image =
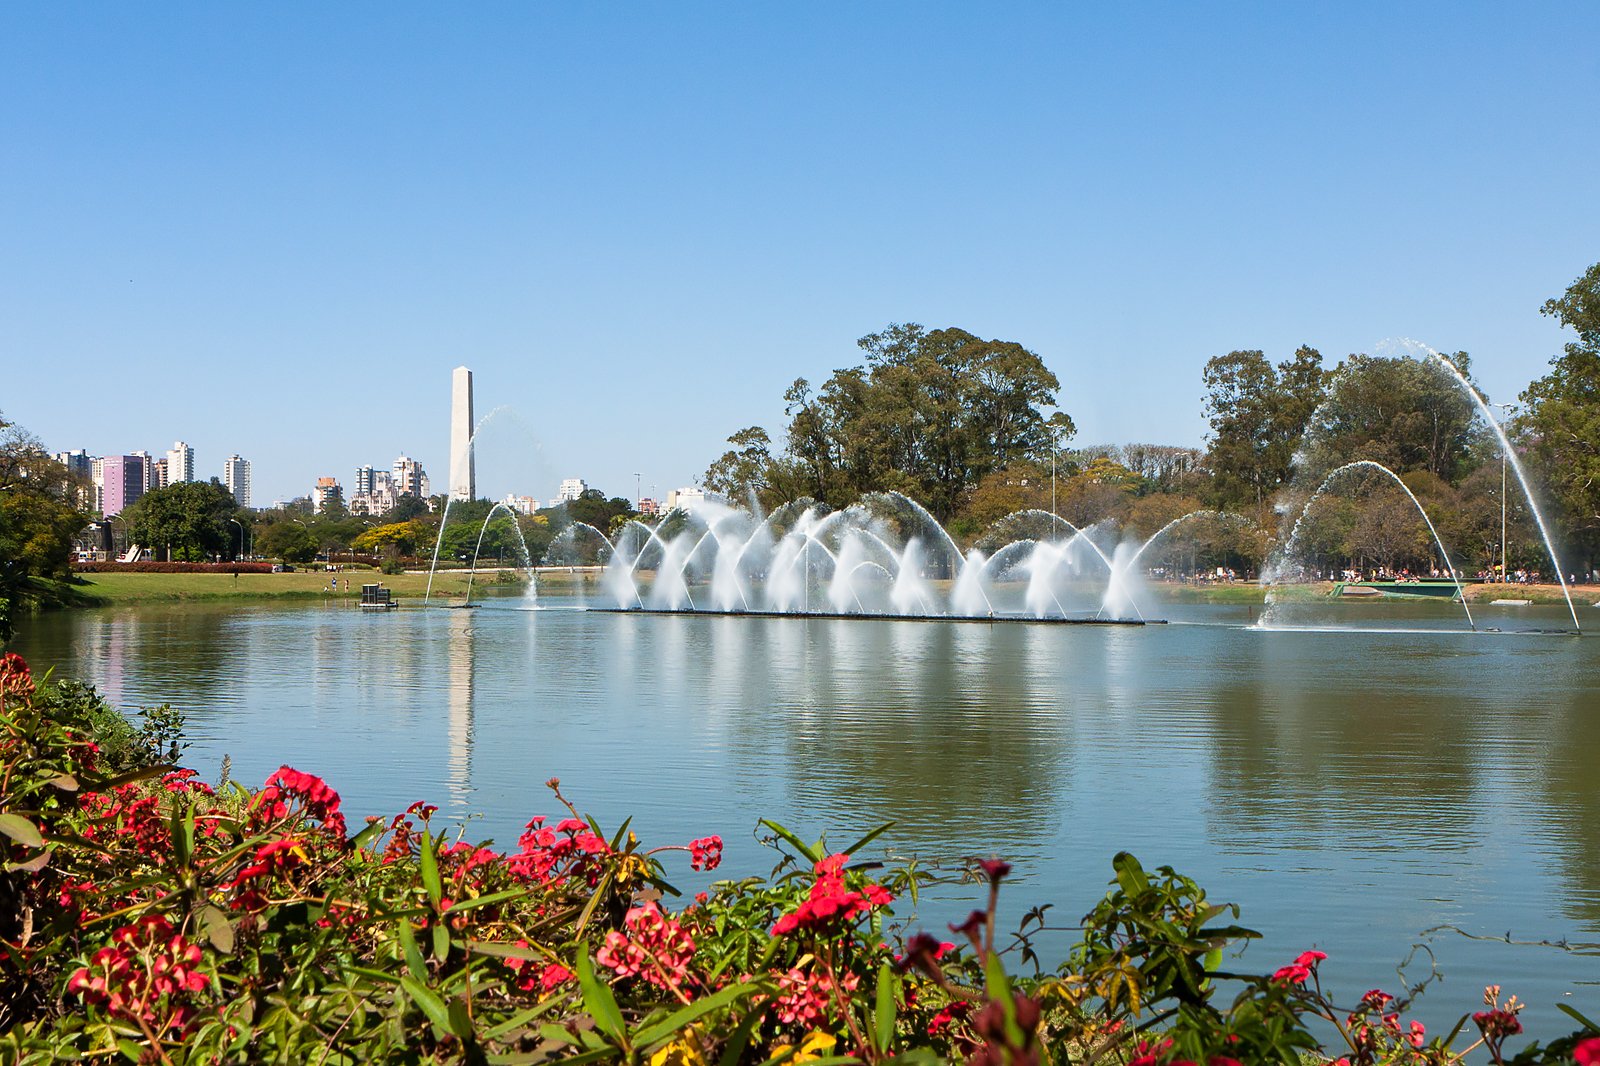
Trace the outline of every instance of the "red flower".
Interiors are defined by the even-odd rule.
[[[1600,1066],[1600,1037],[1591,1037],[1577,1043],[1573,1050],[1574,1059],[1577,1066]]]
[[[251,804],[251,820],[258,829],[273,821],[285,819],[292,813],[294,803],[298,802],[302,814],[318,821],[327,832],[343,845],[346,835],[346,822],[341,812],[339,795],[319,777],[283,766],[269,778]]]
[[[26,699],[34,693],[35,686],[28,663],[17,653],[7,653],[0,656],[0,695]]]
[[[714,870],[720,865],[723,849],[723,842],[720,836],[716,835],[691,841],[691,869],[709,871]]]
[[[211,980],[197,968],[202,958],[200,948],[175,932],[169,921],[159,915],[147,915],[131,925],[119,928],[112,935],[113,944],[97,951],[86,967],[79,968],[68,980],[67,993],[104,1008],[114,1017],[145,1024],[158,1033],[173,1030],[181,1035],[194,1016],[189,998],[207,988]]]
[[[869,884],[861,891],[850,888],[842,872],[849,855],[839,854],[822,858],[814,866],[816,878],[809,891],[808,897],[795,911],[782,915],[772,928],[773,935],[784,935],[797,929],[822,930],[851,921],[875,907],[884,906],[893,901],[893,896],[879,885]]]
[[[979,866],[993,883],[997,883],[1011,872],[1012,868],[1011,864],[997,859],[977,859]]]
[[[624,924],[628,931],[627,935],[614,930],[608,934],[605,942],[596,954],[596,961],[623,977],[638,976],[662,988],[680,988],[688,978],[688,967],[695,949],[694,941],[678,922],[661,912],[654,901],[628,911]]]

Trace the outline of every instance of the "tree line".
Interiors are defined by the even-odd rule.
[[[1030,508],[1052,510],[1078,525],[1107,521],[1146,537],[1182,514],[1209,510],[1238,520],[1198,523],[1173,543],[1188,547],[1190,562],[1260,564],[1291,522],[1301,521],[1306,560],[1322,570],[1348,565],[1425,570],[1439,565],[1432,538],[1409,496],[1416,497],[1469,571],[1498,566],[1503,513],[1508,569],[1549,570],[1532,518],[1513,480],[1503,498],[1501,449],[1477,403],[1442,362],[1425,356],[1353,354],[1330,366],[1318,349],[1304,345],[1279,362],[1252,348],[1208,358],[1199,377],[1209,431],[1203,448],[1170,445],[1074,446],[1075,424],[1060,402],[1060,383],[1039,355],[1015,341],[983,340],[966,330],[895,323],[858,341],[862,362],[835,372],[818,388],[802,377],[788,387],[781,444],[761,425],[738,430],[700,479],[707,489],[766,509],[803,497],[837,510],[872,492],[900,491],[924,504],[957,538],[970,543],[1005,515]],[[1539,310],[1576,334],[1547,372],[1524,390],[1507,425],[1516,452],[1554,512],[1568,566],[1587,573],[1600,561],[1600,263]],[[1397,474],[1404,488],[1369,465],[1352,470],[1316,494],[1326,477],[1358,459],[1380,464]],[[1443,357],[1475,388],[1468,352]]]
[[[836,371],[818,387],[798,378],[787,390],[781,444],[760,425],[740,429],[700,478],[706,489],[767,509],[803,497],[840,509],[873,492],[901,492],[925,505],[959,540],[972,544],[1004,516],[1027,509],[1051,510],[1079,526],[1103,521],[1144,537],[1184,514],[1210,510],[1219,520],[1194,523],[1171,543],[1186,565],[1258,566],[1296,521],[1304,563],[1327,571],[1346,565],[1425,569],[1438,564],[1433,541],[1405,491],[1371,468],[1355,469],[1317,496],[1324,478],[1354,460],[1369,460],[1393,471],[1430,514],[1461,568],[1492,573],[1503,547],[1508,569],[1538,571],[1549,567],[1531,516],[1513,482],[1502,496],[1502,450],[1473,399],[1436,360],[1354,353],[1330,367],[1319,350],[1306,345],[1276,362],[1261,350],[1241,349],[1211,357],[1200,370],[1201,400],[1209,428],[1204,447],[1140,443],[1112,446],[1074,445],[1075,424],[1061,403],[1059,381],[1040,356],[1017,341],[985,340],[965,330],[896,323],[859,340],[860,363]],[[438,553],[447,564],[479,557],[562,565],[599,562],[606,537],[637,517],[629,501],[593,491],[560,508],[519,516],[486,500],[453,503],[442,541],[438,536],[444,501],[407,498],[383,517],[353,516],[336,504],[315,515],[287,508],[260,512],[239,508],[225,488],[214,481],[174,485],[148,493],[114,521],[123,543],[141,543],[172,559],[232,559],[242,553],[300,563],[339,552],[366,552],[395,567]],[[1545,374],[1524,388],[1507,426],[1515,449],[1545,501],[1569,569],[1588,574],[1600,563],[1600,267],[1598,262],[1538,310],[1573,334]],[[75,550],[93,521],[91,489],[50,457],[38,439],[0,415],[0,639],[17,605],[60,596]],[[1471,382],[1471,357],[1458,351],[1447,360]]]

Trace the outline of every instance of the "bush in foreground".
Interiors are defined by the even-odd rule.
[[[8,655],[0,663],[0,1015],[0,1061],[271,1062],[624,1062],[666,1066],[781,1062],[1160,1063],[1449,1063],[1480,1047],[1495,1062],[1600,1064],[1600,1035],[1589,1030],[1511,1055],[1520,1005],[1489,989],[1483,1008],[1442,1040],[1403,1018],[1404,1004],[1377,990],[1339,1008],[1318,981],[1321,952],[1309,951],[1268,975],[1222,970],[1253,932],[1234,924],[1238,908],[1210,903],[1198,885],[1165,867],[1151,874],[1130,855],[1117,855],[1111,893],[1083,920],[1081,940],[1055,972],[1041,971],[1028,937],[1044,923],[1036,910],[1010,935],[996,927],[1006,863],[980,860],[973,873],[988,884],[988,905],[941,937],[903,934],[892,922],[895,904],[917,896],[920,873],[850,860],[876,833],[836,853],[768,822],[781,861],[770,876],[722,882],[679,907],[665,875],[669,855],[697,870],[715,870],[722,856],[719,837],[647,850],[625,824],[607,835],[552,787],[562,815],[532,818],[513,850],[499,851],[435,832],[427,805],[350,830],[338,794],[319,778],[284,766],[259,789],[207,786],[192,771],[154,763],[171,751],[172,720],[160,714],[135,730],[80,686],[36,685],[22,660]],[[1314,1026],[1343,1045],[1325,1054],[1311,1034]]]

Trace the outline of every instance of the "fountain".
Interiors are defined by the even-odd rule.
[[[1301,530],[1313,506],[1337,479],[1350,472],[1358,470],[1368,470],[1384,474],[1402,490],[1420,515],[1435,543],[1456,591],[1456,596],[1463,608],[1469,628],[1476,629],[1460,577],[1428,513],[1411,489],[1393,470],[1372,460],[1357,460],[1338,467],[1326,476],[1305,504],[1282,548],[1263,570],[1261,581],[1263,585],[1272,585],[1285,566],[1296,558]],[[1269,598],[1268,609],[1261,621],[1266,624],[1273,605]]]
[[[1133,545],[1117,546],[1106,531],[1086,530],[1047,512],[1026,512],[1004,518],[993,528],[1002,532],[1010,522],[1048,516],[1052,529],[1047,537],[1011,539],[991,553],[975,547],[968,555],[925,508],[899,493],[874,493],[838,511],[809,500],[794,501],[766,516],[718,504],[678,513],[653,528],[632,522],[607,566],[602,580],[614,610],[843,617],[1141,624],[1144,620],[1128,565],[1138,554]]]

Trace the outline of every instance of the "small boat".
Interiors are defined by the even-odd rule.
[[[392,598],[392,590],[384,587],[380,584],[364,584],[361,588],[360,609],[365,610],[388,610],[397,608],[400,604]]]

